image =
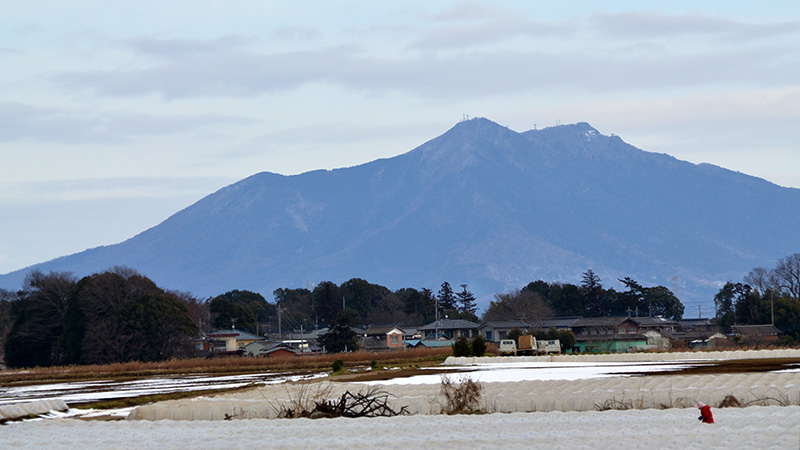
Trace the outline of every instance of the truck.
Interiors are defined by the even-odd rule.
[[[516,355],[517,349],[516,342],[512,339],[506,339],[500,341],[498,349],[499,349],[501,356]]]
[[[537,354],[543,355],[546,354],[561,353],[561,347],[560,342],[557,338],[556,340],[544,340],[536,342],[537,350]]]
[[[561,349],[559,340],[546,340],[537,342],[536,338],[531,335],[523,335],[519,337],[519,345],[512,339],[505,339],[500,341],[499,350],[502,355],[528,356],[549,354],[556,353],[560,353]]]
[[[517,355],[522,356],[534,356],[537,352],[537,341],[535,337],[531,335],[523,335],[518,337]]]
[[[513,355],[517,356],[526,355],[533,355],[537,352],[536,340],[533,336],[527,335],[523,335],[518,338],[519,344],[512,339],[504,339],[500,341],[499,350],[502,355]]]

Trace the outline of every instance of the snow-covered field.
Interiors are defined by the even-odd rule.
[[[289,381],[314,378],[316,376],[287,376],[281,373],[259,373],[229,376],[203,376],[193,375],[143,378],[131,381],[101,380],[81,382],[67,382],[9,387],[0,387],[0,407],[5,404],[31,401],[59,399],[71,404],[77,404],[97,401],[176,392],[233,388],[253,384],[277,384]]]
[[[12,422],[0,428],[0,448],[371,448],[388,445],[424,448],[651,448],[800,448],[800,406],[775,406],[780,403],[800,404],[800,374],[795,369],[775,372],[709,375],[668,375],[633,377],[631,373],[673,370],[698,363],[693,360],[611,362],[600,359],[531,359],[495,358],[487,360],[449,360],[447,369],[460,368],[463,372],[449,377],[468,377],[480,381],[484,387],[482,410],[495,413],[469,416],[438,416],[441,376],[435,369],[428,375],[365,383],[312,383],[311,394],[327,389],[328,399],[347,391],[356,392],[376,385],[389,394],[392,407],[406,406],[415,415],[390,418],[352,419],[273,419],[277,405],[297,397],[300,386],[292,384],[269,384],[253,390],[191,399],[162,402],[133,409],[125,421],[87,421],[65,418],[75,412],[49,414],[50,419]],[[715,425],[703,424],[697,420],[698,410],[692,406],[697,399],[716,406],[728,393],[745,402],[767,399],[747,408],[714,408]],[[599,412],[595,410],[609,400],[632,409]],[[733,355],[743,359],[753,355]]]
[[[400,447],[418,449],[491,448],[514,449],[546,448],[581,449],[800,449],[800,407],[759,407],[714,409],[716,424],[699,423],[697,409],[639,410],[599,412],[562,412],[497,414],[462,416],[415,416],[363,419],[303,419],[211,421],[145,421],[89,422],[73,420],[52,420],[9,424],[0,428],[0,448],[49,449],[103,448],[124,449],[241,449],[248,448],[271,449],[344,449]]]

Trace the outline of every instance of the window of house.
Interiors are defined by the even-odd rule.
[[[628,331],[630,333],[634,333],[636,332],[635,328],[629,328]]]
[[[391,344],[399,344],[399,336],[395,334],[391,335],[390,336],[390,340]]]

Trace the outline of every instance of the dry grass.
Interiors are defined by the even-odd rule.
[[[477,414],[481,413],[481,403],[483,391],[483,386],[469,378],[463,378],[457,382],[453,381],[449,376],[443,376],[441,384],[441,392],[443,399],[441,406],[441,413],[449,415],[460,414]]]
[[[650,402],[654,406],[649,406],[640,395],[638,399],[626,400],[624,394],[621,399],[613,398],[600,402],[595,403],[594,408],[598,411],[644,409],[648,409],[652,408],[659,409],[684,408],[694,405],[694,400],[685,398],[678,398],[674,400],[670,397],[667,403],[658,403]],[[730,408],[732,407],[741,408],[753,406],[769,406],[773,405],[784,406],[800,405],[800,394],[795,398],[777,389],[773,388],[774,393],[769,396],[758,396],[751,393],[753,400],[747,401],[742,401],[730,393],[724,397],[722,401],[717,404],[717,408]]]
[[[744,405],[734,396],[730,394],[724,398],[722,402],[718,405],[719,408],[734,407],[743,407]]]
[[[453,352],[450,348],[418,348],[376,353],[362,351],[344,354],[316,355],[297,357],[273,358],[243,357],[234,356],[206,359],[208,358],[176,359],[160,362],[133,362],[102,365],[64,366],[15,370],[5,370],[0,373],[0,386],[12,383],[33,383],[57,380],[81,380],[103,378],[126,379],[169,374],[175,375],[200,373],[211,374],[237,374],[270,371],[280,372],[329,369],[334,359],[342,359],[346,366],[370,365],[372,361],[383,364],[401,365],[405,364],[432,365],[441,362]]]

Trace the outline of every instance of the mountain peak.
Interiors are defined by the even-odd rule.
[[[506,133],[515,133],[515,132],[502,125],[488,119],[481,117],[475,117],[475,118],[463,120],[454,125],[445,135],[452,133],[455,134],[462,134],[466,136],[473,137],[489,134]]]

